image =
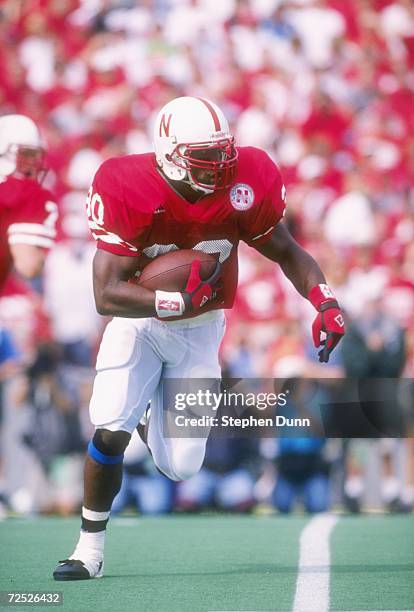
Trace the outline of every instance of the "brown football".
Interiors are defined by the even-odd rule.
[[[164,255],[158,256],[145,267],[139,277],[138,284],[153,291],[157,290],[170,291],[184,291],[189,276],[191,264],[196,259],[201,261],[200,275],[202,280],[206,280],[214,271],[217,264],[217,259],[213,255],[196,250],[188,249],[183,249],[170,252]]]

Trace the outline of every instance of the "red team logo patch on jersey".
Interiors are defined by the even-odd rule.
[[[252,188],[247,184],[243,183],[238,183],[233,186],[230,192],[230,200],[233,207],[237,210],[243,211],[249,209],[253,205],[254,199],[254,192]]]

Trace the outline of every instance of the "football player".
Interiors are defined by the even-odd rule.
[[[57,215],[57,206],[50,192],[40,185],[45,173],[45,152],[37,126],[31,119],[23,115],[12,114],[0,117],[0,297],[4,295],[6,281],[13,265],[18,273],[26,278],[34,278],[41,273],[47,251],[52,246],[55,236],[55,226]],[[8,293],[14,293],[12,288]]]
[[[71,557],[60,562],[53,575],[58,580],[86,579],[103,576],[105,531],[112,502],[121,485],[123,453],[133,432],[151,401],[151,414],[146,427],[146,441],[158,469],[174,481],[188,479],[199,470],[203,461],[207,436],[175,438],[163,435],[162,381],[168,378],[220,377],[218,350],[224,331],[224,308],[231,308],[237,285],[237,251],[239,240],[243,241],[280,266],[302,296],[310,300],[317,312],[312,333],[316,346],[322,345],[319,358],[325,363],[344,333],[344,321],[338,304],[315,260],[294,241],[282,220],[285,207],[286,192],[279,169],[265,152],[253,147],[237,147],[221,109],[207,99],[187,96],[172,100],[162,108],[155,122],[154,135],[155,152],[106,160],[97,172],[87,198],[87,210],[91,231],[97,243],[93,274],[96,305],[99,313],[114,317],[106,328],[97,359],[97,371],[90,407],[91,419],[96,429],[86,457],[84,500],[80,538]],[[201,280],[197,262],[192,264],[186,288],[183,292],[150,291],[130,281],[148,261],[162,254],[176,249],[194,249],[217,255],[217,268],[208,280]]]
[[[31,119],[23,115],[12,114],[0,117],[0,296],[12,265],[18,273],[27,278],[34,278],[41,272],[47,251],[52,246],[55,236],[55,227],[57,216],[57,206],[51,193],[42,187],[41,183],[46,171],[45,164],[45,153],[38,128]]]

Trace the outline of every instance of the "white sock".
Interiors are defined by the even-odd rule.
[[[106,530],[103,530],[96,532],[85,531],[81,529],[79,539],[74,552],[71,557],[84,560],[84,556],[97,560],[101,560],[103,558]],[[110,514],[110,511],[100,512],[91,510],[83,506],[82,509],[82,517],[90,521],[104,521],[108,519]]]
[[[89,561],[98,562],[103,560],[106,530],[95,533],[87,532],[81,530],[78,542],[74,551],[70,557],[72,559],[77,559],[85,562]]]
[[[79,539],[76,547],[69,559],[77,560],[82,562],[92,578],[102,576],[103,572],[105,534],[105,530],[97,533],[85,532],[81,530]]]

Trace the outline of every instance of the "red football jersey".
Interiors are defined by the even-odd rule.
[[[10,176],[0,182],[0,294],[3,287],[11,266],[12,260],[10,250],[10,244],[27,244],[45,248],[51,248],[55,234],[55,227],[57,216],[57,206],[51,193],[34,180],[17,178]]]
[[[191,203],[178,194],[162,175],[157,166],[154,154],[150,153],[109,159],[103,163],[95,175],[87,200],[87,210],[90,228],[99,248],[123,256],[133,256],[137,258],[137,271],[141,270],[151,259],[173,250],[182,249],[196,249],[207,253],[216,254],[222,266],[224,302],[220,305],[208,303],[205,310],[221,307],[231,308],[234,301],[238,277],[237,254],[238,243],[241,239],[253,247],[269,239],[275,226],[283,216],[285,207],[285,189],[279,169],[265,152],[253,147],[242,147],[238,149],[239,161],[233,184],[228,188],[203,197],[195,203]]]

